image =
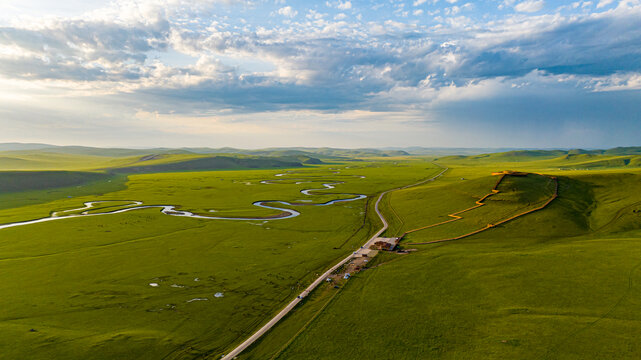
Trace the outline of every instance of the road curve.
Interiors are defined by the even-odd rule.
[[[337,269],[348,262],[353,258],[355,253],[351,253],[347,257],[340,261],[322,274],[284,308],[268,322],[238,346],[230,352],[222,357],[222,360],[229,360],[233,359],[267,332],[284,317],[300,302]],[[390,192],[420,185],[436,179],[445,173],[450,168],[439,166],[444,169],[440,173],[432,177],[413,184],[388,190],[381,193],[378,198],[375,204],[375,212],[383,224],[382,228],[369,239],[362,247],[367,248],[388,228],[388,222],[379,210],[379,205],[384,196]]]

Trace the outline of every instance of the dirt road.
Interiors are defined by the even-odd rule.
[[[379,210],[379,205],[384,196],[388,193],[398,190],[420,185],[436,179],[446,172],[449,168],[444,168],[441,172],[433,177],[413,184],[385,191],[380,194],[375,204],[375,209],[376,213],[383,225],[381,229],[375,234],[357,251],[352,253],[322,274],[275,316],[241,344],[223,357],[222,360],[229,360],[233,359],[268,331],[285,316],[300,302],[337,269],[348,262],[353,258],[357,256],[362,249],[368,249],[375,241],[388,227],[388,222]]]

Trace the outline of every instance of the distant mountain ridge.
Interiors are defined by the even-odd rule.
[[[220,148],[196,147],[168,148],[163,147],[143,149],[113,148],[103,148],[79,146],[61,146],[44,144],[0,143],[0,151],[39,151],[43,152],[80,155],[121,157],[128,156],[141,156],[155,154],[237,154],[261,156],[298,158],[302,157],[313,158],[321,157],[327,159],[348,160],[354,157],[383,157],[404,156],[411,155],[407,152],[400,150],[384,150],[371,148],[353,149],[291,147],[284,147],[260,149],[242,149],[226,147]]]
[[[625,147],[618,147],[607,149],[593,149],[589,150],[581,149],[525,149],[503,148],[481,148],[405,147],[366,148],[348,149],[324,147],[277,147],[261,149],[245,149],[226,147],[217,148],[201,147],[190,147],[172,148],[164,147],[140,149],[120,148],[104,148],[80,146],[64,146],[36,143],[0,143],[0,152],[29,151],[39,151],[52,153],[117,157],[134,156],[142,156],[156,154],[237,154],[260,156],[297,158],[303,162],[312,158],[346,160],[356,157],[387,157],[417,155],[445,156],[449,155],[480,156],[492,154],[507,157],[534,157],[557,156],[581,154],[606,155],[641,155],[641,146]]]
[[[17,143],[13,142],[11,143],[0,143],[0,151],[9,151],[32,150],[38,150],[55,146],[53,145],[44,144],[38,143]]]
[[[476,157],[487,157],[491,156],[496,157],[502,157],[506,158],[511,157],[517,158],[534,157],[559,157],[564,156],[569,157],[579,155],[605,155],[616,156],[641,155],[641,146],[636,146],[634,147],[619,147],[608,149],[584,150],[586,149],[555,150],[515,150],[504,152],[492,153],[476,155]]]
[[[618,168],[626,167],[631,168],[636,168],[641,167],[641,147],[616,147],[618,148],[590,150],[581,149],[561,150],[524,150],[510,151],[498,153],[491,153],[467,156],[459,155],[444,156],[436,158],[436,160],[445,162],[450,161],[499,162],[548,161],[551,167],[555,167],[561,169],[595,169]]]

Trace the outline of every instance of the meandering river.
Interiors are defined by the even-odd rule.
[[[226,217],[202,215],[182,210],[177,210],[175,205],[144,205],[142,201],[124,200],[107,200],[84,202],[85,207],[54,212],[49,217],[4,224],[0,224],[0,230],[2,229],[73,218],[117,214],[137,210],[153,208],[159,208],[164,215],[187,217],[200,219],[245,221],[252,220],[283,220],[299,216],[300,212],[290,208],[294,206],[326,206],[343,202],[349,202],[363,199],[368,196],[361,194],[354,194],[346,193],[341,195],[352,196],[348,198],[331,200],[323,203],[300,203],[277,200],[263,200],[251,203],[255,206],[268,209],[282,211],[278,215],[263,217]],[[97,204],[112,203],[126,203],[120,206],[124,208],[103,212],[90,212]],[[337,184],[345,183],[342,181],[322,183],[323,188],[317,189],[307,189],[299,191],[303,194],[309,196],[314,196],[313,192],[323,190],[334,189]],[[286,181],[296,181],[295,184],[300,184],[313,181],[302,179],[279,179],[277,180],[264,180],[259,182],[262,184],[275,184]],[[274,175],[278,177],[289,175],[288,173]],[[286,207],[271,206],[274,204],[281,204]],[[81,212],[67,215],[63,214],[72,212]],[[325,194],[318,195],[338,195],[340,194]],[[362,179],[365,176],[354,176]]]

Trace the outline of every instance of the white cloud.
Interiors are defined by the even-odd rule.
[[[597,8],[602,8],[609,5],[609,4],[613,3],[614,0],[600,0],[598,4],[597,3]]]
[[[590,82],[595,92],[615,91],[632,90],[641,90],[641,73],[629,73],[627,74],[615,74],[611,76],[594,78]]]
[[[444,91],[480,91],[479,83],[489,87],[487,80],[521,76],[536,69],[582,77],[568,80],[587,85],[586,91],[599,90],[634,89],[638,87],[638,77],[592,79],[590,74],[639,72],[638,63],[629,60],[641,55],[638,47],[629,46],[641,40],[641,30],[635,24],[641,14],[641,6],[626,2],[626,8],[593,14],[581,12],[570,16],[514,14],[486,23],[464,17],[442,19],[440,26],[429,28],[422,24],[402,19],[379,21],[351,22],[343,12],[330,16],[309,10],[301,21],[273,26],[234,23],[226,16],[214,16],[203,25],[183,22],[192,12],[184,14],[153,7],[113,18],[103,14],[98,20],[57,19],[34,25],[30,29],[8,28],[0,30],[0,77],[38,87],[38,91],[54,90],[59,94],[65,89],[74,94],[102,95],[125,92],[137,97],[146,96],[146,102],[165,101],[178,93],[177,108],[186,107],[191,92],[203,102],[199,106],[215,108],[223,106],[249,112],[281,109],[285,107],[331,109],[336,111],[356,108],[388,110],[401,106],[417,106],[421,104],[394,97],[384,101],[379,95],[374,102],[371,94],[385,94],[391,89],[401,89],[409,95],[413,91],[429,97]],[[164,60],[169,55],[191,55],[187,63],[177,65]],[[289,17],[298,14],[290,5],[278,9],[278,14]],[[253,61],[268,65],[266,69],[249,69],[243,63]],[[452,15],[472,5],[467,4],[450,7],[447,13]],[[425,74],[430,74],[429,89],[425,88]],[[414,14],[423,14],[423,9],[414,9]],[[343,2],[333,2],[334,9]],[[250,105],[246,98],[256,99]]]
[[[291,18],[296,16],[299,13],[290,6],[285,6],[287,7],[283,7],[278,10],[278,14]]]
[[[514,7],[515,10],[519,12],[524,12],[528,13],[535,12],[542,10],[545,5],[545,4],[544,0],[528,0],[517,4]]]
[[[326,14],[320,13],[314,10],[309,10],[305,17],[311,20],[319,20],[328,15]]]
[[[339,3],[336,7],[339,9],[343,10],[347,10],[352,8],[352,4],[351,1],[347,1],[343,2],[339,2]]]
[[[459,13],[460,12],[460,8],[457,6],[451,6],[453,7],[445,8],[444,11],[445,15],[455,15]]]
[[[517,1],[515,0],[503,0],[503,2],[502,3],[498,5],[498,9],[501,10],[506,8],[507,7],[511,7]]]

